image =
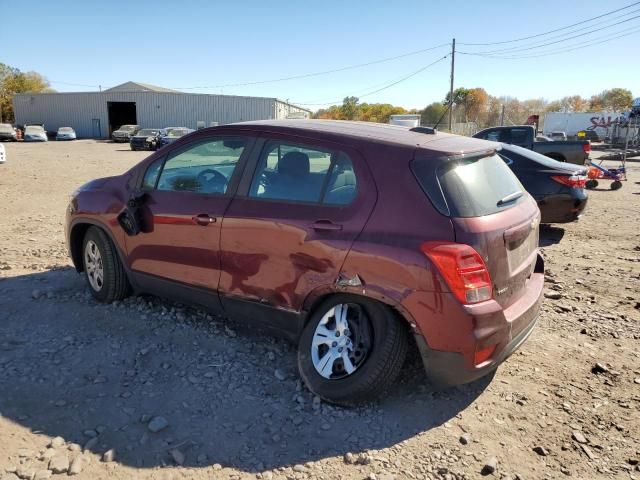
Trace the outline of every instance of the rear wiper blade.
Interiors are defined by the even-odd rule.
[[[497,206],[500,206],[515,200],[519,198],[523,195],[523,191],[516,191],[506,196],[497,202]]]

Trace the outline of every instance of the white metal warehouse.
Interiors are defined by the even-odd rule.
[[[16,125],[31,123],[44,124],[47,131],[54,131],[61,127],[73,127],[80,138],[109,138],[112,131],[124,124],[137,124],[147,128],[163,128],[168,126],[196,128],[218,124],[225,124],[243,121],[285,118],[289,115],[309,115],[309,111],[274,98],[185,93],[137,82],[128,82],[100,92],[45,93],[15,95],[13,100]]]

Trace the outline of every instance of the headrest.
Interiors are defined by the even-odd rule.
[[[295,177],[299,177],[307,175],[310,173],[310,163],[308,155],[301,152],[287,152],[278,162],[278,172],[284,174]]]

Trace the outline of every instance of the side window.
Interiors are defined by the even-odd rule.
[[[519,129],[515,128],[511,130],[511,143],[517,145],[525,145],[527,141],[528,135],[528,129]]]
[[[155,188],[158,177],[164,160],[165,159],[161,157],[153,162],[147,169],[143,178],[142,188],[146,190],[150,190]]]
[[[356,179],[351,160],[345,153],[319,148],[274,142],[269,142],[261,154],[249,193],[250,198],[273,199],[313,203],[322,203],[334,205],[347,205],[354,199],[356,194]]]
[[[500,137],[499,131],[493,130],[484,134],[483,138],[490,141],[499,141],[499,137]]]
[[[226,193],[230,179],[242,154],[247,143],[247,138],[219,138],[206,140],[190,146],[170,156],[165,163],[157,183],[156,189],[166,191],[182,191],[211,194],[222,194]]]

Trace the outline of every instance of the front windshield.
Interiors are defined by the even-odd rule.
[[[28,134],[40,134],[44,133],[44,131],[43,127],[37,126],[27,126],[25,129],[25,133]]]
[[[122,125],[119,130],[123,131],[128,132],[134,131],[135,127],[132,125]]]
[[[150,136],[157,135],[158,131],[158,130],[147,129],[143,129],[137,133],[137,136]]]
[[[62,127],[58,129],[59,134],[60,133],[72,133],[73,131],[73,129],[69,127]]]
[[[0,124],[0,132],[12,132],[14,131],[12,126],[9,124]]]

